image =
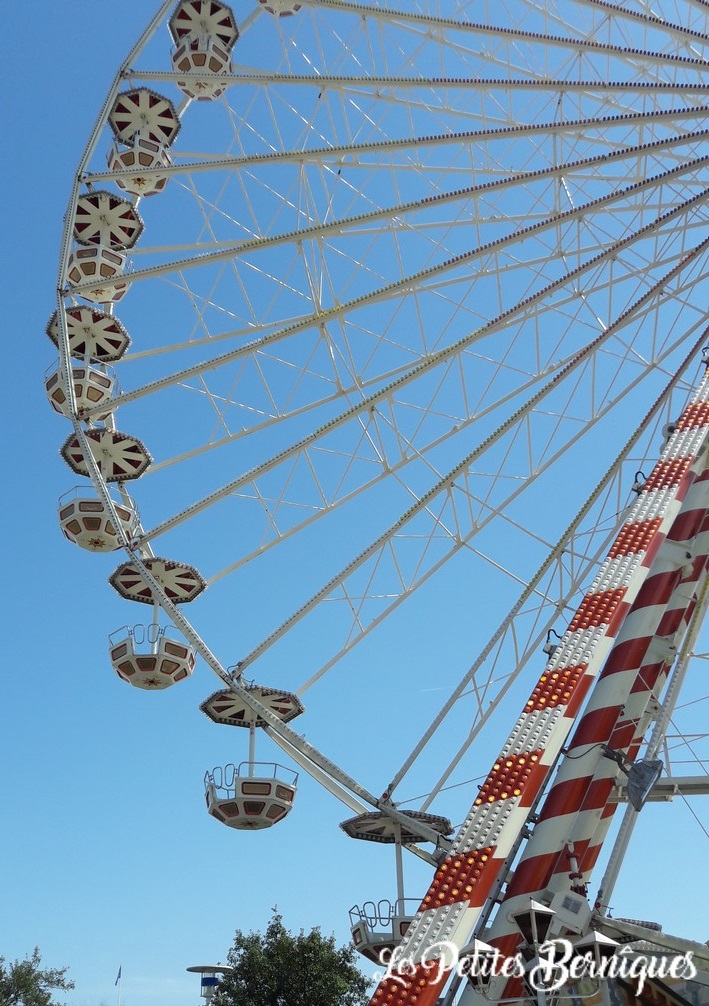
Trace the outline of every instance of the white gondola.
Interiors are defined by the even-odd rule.
[[[96,427],[86,431],[85,436],[94,460],[102,472],[106,481],[120,482],[139,478],[151,464],[152,458],[142,442],[131,435],[105,427]],[[77,435],[71,434],[60,450],[61,455],[75,473],[87,477],[90,470],[80,441]]]
[[[102,246],[117,250],[124,250],[133,247],[143,231],[144,224],[132,202],[109,191],[90,191],[78,199],[74,218],[73,235],[76,241],[85,246]]]
[[[179,45],[187,37],[209,36],[216,38],[229,53],[239,37],[239,33],[233,12],[229,6],[216,0],[180,0],[169,19],[169,29],[175,45]]]
[[[352,942],[356,950],[368,959],[378,964],[400,944],[412,921],[420,903],[420,899],[399,899],[393,904],[387,899],[382,899],[377,902],[368,901],[359,906],[353,906],[349,913]]]
[[[120,545],[113,517],[109,512],[104,502],[88,489],[77,487],[59,499],[59,520],[61,528],[68,540],[89,551],[96,552],[108,552],[117,549]],[[133,501],[128,496],[113,499],[116,514],[120,527],[129,540],[133,537],[137,529],[139,521],[137,510]]]
[[[237,767],[232,764],[214,769],[205,775],[205,793],[208,812],[219,821],[233,828],[245,830],[257,830],[269,827],[285,818],[292,808],[297,786],[298,774],[275,763],[255,762],[256,729],[266,725],[266,719],[255,710],[241,693],[231,689],[223,689],[209,696],[199,707],[213,722],[249,729],[249,759]],[[300,715],[305,709],[297,696],[282,689],[276,689],[241,681],[236,671],[234,680],[271,715],[286,723]]]
[[[263,830],[283,820],[292,808],[297,790],[298,773],[275,763],[264,763],[249,761],[237,766],[231,763],[206,772],[204,779],[207,810],[215,819],[230,827],[241,830]]]
[[[124,681],[136,687],[146,690],[162,690],[188,677],[193,671],[195,664],[195,650],[180,638],[172,638],[169,628],[152,624],[147,626],[142,624],[118,630],[110,636],[110,661],[117,675]]]
[[[284,17],[294,15],[300,10],[302,5],[296,0],[259,0],[265,10],[269,13],[277,17]]]
[[[96,367],[72,367],[72,379],[76,409],[78,414],[101,405],[112,397],[116,381],[114,375]],[[63,377],[60,369],[53,369],[45,381],[45,388],[48,399],[53,409],[62,416],[70,419],[72,412],[67,397]],[[95,414],[93,418],[103,423],[110,413],[109,409],[106,413]]]
[[[135,196],[147,197],[161,192],[167,184],[168,175],[157,173],[156,169],[167,167],[171,164],[171,159],[166,145],[146,137],[136,136],[130,145],[122,149],[116,142],[110,149],[107,159],[109,170],[126,174],[116,176],[115,182],[121,189]]]
[[[176,73],[185,75],[200,74],[199,78],[192,80],[187,76],[178,78],[176,84],[190,98],[200,101],[213,100],[222,94],[228,82],[228,76],[231,72],[231,54],[216,38],[210,36],[194,38],[187,38],[175,49],[172,55],[173,68]],[[209,78],[205,78],[204,74],[209,74]]]
[[[133,143],[136,137],[146,138],[167,146],[171,146],[180,128],[180,122],[176,109],[169,99],[147,88],[138,88],[125,92],[121,92],[115,97],[108,116],[108,122],[117,141],[127,144]]]
[[[66,279],[71,288],[82,287],[76,291],[77,295],[88,301],[101,304],[118,302],[125,294],[130,283],[123,277],[126,264],[126,254],[103,246],[79,247],[69,256]]]
[[[64,308],[62,313],[68,341],[69,354],[73,357],[84,362],[87,358],[93,362],[103,363],[114,362],[121,359],[130,344],[130,338],[124,326],[113,314],[88,305],[75,304]],[[59,314],[56,310],[48,322],[46,329],[47,334],[57,348],[60,343],[60,321]]]
[[[437,851],[448,846],[453,827],[450,820],[442,816],[413,810],[403,811],[410,824],[379,811],[366,812],[341,823],[340,827],[348,836],[359,840],[395,845],[397,898],[393,904],[388,899],[372,900],[353,906],[349,911],[352,942],[356,950],[372,962],[381,963],[384,955],[389,955],[403,941],[421,899],[407,899],[404,893],[403,848],[429,840],[432,834],[435,838]],[[430,835],[422,835],[416,824],[424,825]]]
[[[232,69],[231,51],[239,36],[233,13],[228,6],[211,0],[180,0],[171,17],[169,26],[175,45],[172,55],[172,63],[175,73],[188,75],[199,74],[198,78],[178,78],[177,85],[191,100],[208,101],[219,97],[224,91],[228,81],[217,79],[230,74]]]

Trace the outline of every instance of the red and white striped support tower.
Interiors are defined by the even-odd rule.
[[[414,966],[382,978],[372,997],[370,1006],[433,1006],[447,980],[444,944],[461,949],[468,941],[490,897],[496,897],[533,807],[539,799],[582,705],[617,640],[619,644],[575,738],[574,744],[622,743],[621,734],[613,731],[624,722],[623,705],[631,693],[645,706],[653,683],[640,684],[639,669],[647,660],[650,671],[653,641],[686,619],[694,589],[687,570],[690,538],[703,526],[708,507],[700,501],[706,481],[704,452],[709,425],[709,379],[706,374],[697,393],[677,423],[654,470],[642,488],[592,586],[582,600],[561,641],[535,687],[501,753],[494,764],[448,854],[441,863],[399,950],[402,959]],[[568,787],[564,811],[577,813],[586,798],[588,767],[584,772],[581,760],[566,759],[571,771],[586,781]],[[638,728],[636,716],[629,711],[626,746],[631,755]],[[566,820],[555,832],[556,861],[569,836]],[[587,820],[594,829],[605,810],[605,801],[600,811],[579,817],[579,827]],[[594,766],[615,779],[615,763],[597,758]],[[547,827],[536,826],[533,839],[538,846]],[[681,612],[680,594],[690,592]],[[622,637],[618,636],[635,605]],[[537,891],[541,884],[532,882],[529,890]],[[665,667],[665,656],[656,659]]]
[[[692,437],[691,450],[696,450],[694,437],[705,432],[708,405],[698,402],[685,410],[666,454],[642,492],[655,492],[685,469],[678,483],[683,498],[681,508],[659,549],[646,578],[621,628],[585,711],[580,720],[534,828],[486,940],[508,957],[516,952],[520,934],[509,916],[529,904],[529,899],[547,903],[556,892],[572,890],[584,894],[617,805],[610,797],[621,771],[616,762],[604,756],[603,744],[633,760],[637,755],[668,674],[704,586],[709,562],[709,474],[705,452],[697,465],[686,452],[688,437]],[[514,994],[511,982],[501,994],[504,999]]]

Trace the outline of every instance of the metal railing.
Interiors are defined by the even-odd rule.
[[[211,786],[216,790],[223,790],[227,792],[234,792],[236,787],[236,780],[240,778],[272,778],[278,781],[283,781],[288,785],[297,786],[298,773],[277,763],[267,762],[253,762],[243,761],[238,766],[233,763],[229,763],[224,766],[218,766],[205,773],[204,780],[205,788]]]
[[[391,930],[394,918],[403,917],[414,917],[420,904],[420,899],[404,898],[392,902],[388,899],[381,899],[377,901],[366,901],[361,906],[355,905],[349,911],[350,923],[352,927],[363,920],[371,931]]]

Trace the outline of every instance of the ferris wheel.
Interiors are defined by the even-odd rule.
[[[701,791],[692,767],[704,738],[672,739],[677,698],[706,609],[703,479],[707,418],[707,62],[709,15],[703,2],[616,5],[599,0],[494,3],[316,0],[171,0],[161,5],[116,76],[76,173],[59,263],[59,300],[46,328],[60,355],[45,384],[53,408],[70,422],[60,453],[80,485],[60,500],[59,521],[66,538],[88,551],[117,553],[109,586],[125,600],[126,628],[110,631],[109,663],[126,683],[159,692],[206,664],[221,680],[201,708],[215,722],[235,727],[234,762],[205,772],[205,798],[210,815],[236,830],[278,826],[297,802],[298,773],[307,772],[346,805],[346,834],[414,852],[436,872],[434,901],[407,910],[399,858],[396,893],[386,911],[363,908],[352,920],[358,948],[373,958],[403,938],[420,954],[441,931],[464,945],[496,909],[529,830],[582,707],[617,636],[640,621],[644,584],[667,538],[685,607],[669,592],[656,624],[631,638],[652,641],[660,671],[636,691],[631,733],[618,741],[616,720],[593,742],[619,800],[631,767],[664,758],[664,779],[640,787],[660,793]],[[451,863],[489,881],[476,911],[440,871]],[[531,701],[539,723],[513,752],[496,724],[522,723]],[[490,807],[504,819],[507,846],[492,877],[493,826]],[[378,990],[376,1002],[429,1002],[416,988]],[[483,744],[477,784],[461,789]],[[581,833],[566,857],[596,846]],[[499,748],[511,763],[484,774]],[[571,891],[583,898],[593,860]],[[589,817],[577,785],[573,810]],[[608,897],[622,847],[603,890]]]

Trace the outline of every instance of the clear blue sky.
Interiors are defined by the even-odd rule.
[[[54,355],[43,331],[53,306],[61,223],[75,166],[117,66],[140,31],[152,5],[140,0],[110,4],[87,0],[40,1],[6,9],[3,62],[4,214],[2,291],[5,343],[3,553],[5,573],[3,699],[0,709],[0,806],[0,955],[14,960],[39,945],[49,966],[68,965],[77,989],[65,998],[73,1006],[115,1002],[114,978],[122,964],[124,1006],[186,1005],[198,1000],[198,982],[184,967],[224,958],[235,928],[262,928],[276,905],[290,928],[318,926],[348,939],[347,910],[353,903],[393,894],[391,851],[350,843],[336,826],[348,814],[306,781],[291,820],[264,834],[234,833],[212,821],[203,810],[203,770],[236,757],[231,736],[208,723],[196,707],[216,685],[203,668],[191,681],[164,694],[143,694],[118,683],[108,667],[106,636],[126,618],[107,588],[100,588],[86,556],[63,541],[56,522],[56,499],[74,483],[58,453],[66,429],[45,402],[42,378]],[[660,808],[651,807],[639,830],[646,843],[617,892],[618,914],[663,919],[668,930],[706,940],[705,897],[695,880],[705,861],[692,859],[704,836],[689,813],[679,813],[670,835],[660,823]],[[352,689],[343,700],[336,715],[362,717],[362,747],[376,760],[378,738],[367,735],[367,703],[375,700]],[[680,897],[673,876],[678,862],[694,864]],[[425,872],[416,865],[410,870],[415,894],[425,886]],[[378,659],[386,660],[396,640],[388,637]],[[421,658],[436,666],[436,647],[432,646]],[[110,557],[97,563],[107,574],[116,563]]]

